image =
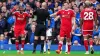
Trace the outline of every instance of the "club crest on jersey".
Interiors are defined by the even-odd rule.
[[[67,13],[70,14],[70,12]]]

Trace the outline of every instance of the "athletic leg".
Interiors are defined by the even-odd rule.
[[[43,53],[44,44],[45,38],[44,36],[41,36],[41,52],[39,53]]]
[[[36,36],[35,35],[34,42],[33,49],[34,47],[33,53],[36,53],[36,49],[38,42],[38,38],[40,37]]]

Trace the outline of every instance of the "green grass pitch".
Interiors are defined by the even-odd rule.
[[[71,54],[70,55],[66,54],[65,53],[63,50],[62,54],[56,54],[55,51],[51,51],[51,54],[46,54],[48,53],[44,54],[40,54],[39,50],[38,52],[37,50],[36,54],[32,54],[32,51],[24,51],[24,54],[17,54],[16,51],[9,50],[8,52],[8,50],[4,52],[6,53],[3,54],[3,50],[0,50],[0,56],[100,56],[100,51],[95,52],[95,54],[91,54],[87,55],[83,54],[86,52],[84,51],[71,51]]]

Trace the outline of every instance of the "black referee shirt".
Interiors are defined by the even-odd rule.
[[[34,13],[35,16],[36,14],[37,18],[36,23],[39,24],[43,24],[44,25],[46,21],[46,19],[50,19],[49,12],[47,10],[43,9],[37,9]]]

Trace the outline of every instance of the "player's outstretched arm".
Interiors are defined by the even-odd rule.
[[[55,17],[54,21],[56,21],[61,17],[59,15]]]
[[[72,30],[74,31],[76,27],[75,17],[73,17],[72,20]]]
[[[53,17],[57,15],[57,11],[56,13],[50,15],[50,17]]]

